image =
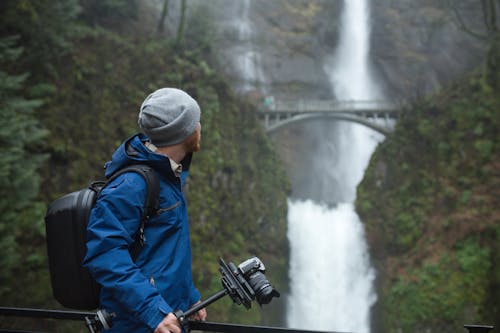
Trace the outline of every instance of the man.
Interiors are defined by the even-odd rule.
[[[140,174],[128,172],[118,177],[105,187],[99,196],[90,216],[87,232],[87,252],[84,263],[101,287],[100,307],[116,314],[110,332],[130,332],[181,333],[181,328],[173,312],[179,309],[183,311],[200,302],[200,294],[193,284],[191,269],[191,253],[186,202],[182,189],[187,177],[192,154],[200,149],[201,126],[200,121],[200,109],[196,101],[183,91],[172,88],[162,88],[147,97],[141,106],[138,123],[143,132],[128,139],[115,151],[111,161],[106,163],[106,177],[127,165],[141,163],[149,165],[158,173],[160,182],[159,209],[145,224],[144,232],[145,240],[135,261],[131,257],[129,249],[135,244],[147,193],[146,182]],[[202,309],[192,316],[196,320],[206,320],[206,310]]]

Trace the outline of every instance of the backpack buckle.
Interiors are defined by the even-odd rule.
[[[144,227],[141,226],[139,229],[139,236],[138,234],[139,242],[140,246],[143,247],[145,243],[146,239],[144,232]]]

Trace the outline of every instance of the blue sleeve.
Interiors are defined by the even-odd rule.
[[[129,252],[130,245],[134,242],[143,211],[146,194],[146,181],[137,173],[126,173],[115,180],[102,191],[91,213],[87,230],[87,253],[84,261],[84,265],[102,287],[112,291],[113,297],[134,316],[154,330],[161,321],[172,309],[144,275],[133,261]]]
[[[201,296],[198,290],[195,286],[192,280],[192,276],[190,274],[191,284],[189,295],[189,297],[190,305],[194,305],[196,303],[201,300]],[[181,174],[181,185],[183,188],[189,176],[189,166],[192,154],[190,154],[185,160],[189,161],[186,163],[187,167],[188,168],[183,168],[183,170]]]
[[[190,295],[190,305],[194,305],[196,303],[201,300],[201,296],[199,292],[196,287],[195,287],[193,283],[191,288]]]

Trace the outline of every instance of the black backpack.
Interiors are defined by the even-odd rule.
[[[53,294],[56,300],[62,305],[69,308],[84,310],[96,309],[99,305],[99,285],[82,265],[86,252],[86,239],[87,225],[91,210],[95,204],[97,196],[104,187],[118,176],[128,172],[135,172],[143,176],[146,181],[148,190],[144,208],[144,214],[141,220],[138,234],[134,245],[130,252],[134,261],[143,245],[144,235],[144,226],[149,217],[155,214],[158,209],[159,191],[159,180],[156,171],[145,165],[130,165],[119,170],[106,180],[93,182],[89,187],[65,195],[52,202],[49,206],[45,217],[48,260]]]

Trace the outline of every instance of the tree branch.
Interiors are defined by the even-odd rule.
[[[483,41],[485,41],[489,40],[489,36],[487,35],[476,32],[469,28],[463,19],[457,7],[453,2],[453,0],[448,0],[450,1],[447,1],[449,8],[454,12],[458,28],[469,34],[474,37]],[[481,0],[481,1],[483,5],[486,0]],[[483,12],[484,14],[484,10],[483,8]]]
[[[168,14],[168,10],[169,0],[164,0],[161,14],[159,22],[157,31],[158,33],[162,33],[164,30],[164,26],[166,17]]]

